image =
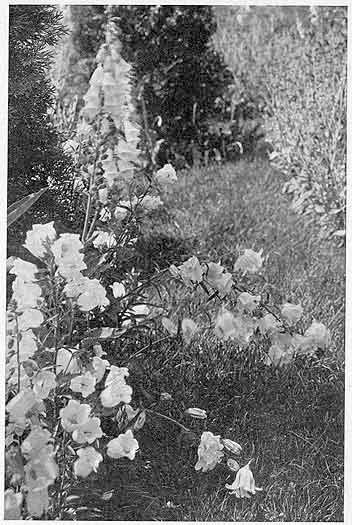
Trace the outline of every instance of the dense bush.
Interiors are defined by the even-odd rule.
[[[61,21],[61,15],[54,6],[23,6],[12,5],[9,11],[9,106],[8,175],[8,203],[10,204],[24,196],[50,184],[58,189],[56,194],[60,195],[59,205],[54,197],[55,193],[54,189],[46,192],[31,210],[21,220],[16,222],[9,232],[9,238],[19,238],[33,220],[47,220],[53,218],[67,218],[69,203],[65,196],[65,185],[70,186],[66,176],[69,164],[62,151],[60,144],[60,137],[51,122],[48,112],[53,103],[53,89],[48,78],[48,70],[52,56],[50,50],[59,40],[64,31]]]
[[[327,232],[342,236],[344,228],[345,196],[346,118],[347,13],[345,7],[259,7],[243,8],[233,7],[216,9],[218,24],[221,29],[215,37],[217,48],[222,51],[234,74],[237,98],[243,91],[264,99],[266,106],[266,128],[270,139],[281,156],[281,165],[288,176],[286,180],[293,176],[286,188],[293,195],[293,205],[298,212],[313,212],[321,218],[321,222]]]

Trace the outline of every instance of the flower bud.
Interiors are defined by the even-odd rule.
[[[242,447],[237,443],[232,440],[228,439],[222,439],[222,444],[223,444],[225,449],[230,452],[234,454],[238,455],[241,453],[242,449]]]
[[[236,460],[230,458],[227,460],[227,464],[228,468],[234,472],[237,472],[239,469],[240,468],[239,465]]]
[[[171,394],[170,394],[166,392],[162,392],[161,394],[160,392],[160,401],[171,401],[173,399]]]
[[[187,414],[196,419],[206,419],[207,417],[206,411],[202,409],[198,408],[188,408],[185,412],[185,414]]]

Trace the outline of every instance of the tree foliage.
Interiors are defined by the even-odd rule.
[[[58,134],[51,122],[48,112],[53,102],[53,88],[48,77],[48,70],[51,59],[51,48],[57,43],[64,31],[59,11],[53,6],[27,6],[11,5],[9,16],[9,93],[8,106],[9,110],[8,169],[8,200],[9,204],[48,185],[49,177],[54,184],[64,183],[68,162],[62,151]],[[61,187],[61,206],[53,206],[53,191],[48,191],[22,220],[17,222],[15,228],[10,231],[9,237],[19,237],[24,229],[24,220],[27,227],[34,218],[42,220],[64,215],[65,203]]]

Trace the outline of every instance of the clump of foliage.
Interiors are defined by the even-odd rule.
[[[264,99],[266,107],[265,125],[269,138],[278,154],[275,161],[277,165],[287,176],[286,190],[294,197],[292,205],[297,212],[313,213],[320,221],[325,234],[343,237],[345,215],[346,119],[347,12],[345,7],[264,7],[256,6],[248,8],[231,6],[216,9],[219,30],[215,37],[217,48],[222,51],[234,75],[237,97],[243,91]]]
[[[33,220],[46,220],[52,218],[60,218],[66,222],[70,206],[67,194],[71,185],[67,176],[70,164],[62,150],[58,133],[52,123],[48,112],[52,106],[54,92],[48,76],[48,71],[52,57],[51,48],[57,44],[64,31],[59,11],[53,6],[24,6],[11,5],[9,12],[9,82],[8,119],[9,123],[8,156],[8,204],[50,185],[51,187],[28,213],[9,230],[9,239],[20,238]]]

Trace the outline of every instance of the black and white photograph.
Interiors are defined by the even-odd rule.
[[[350,7],[347,2],[245,2],[216,4],[177,4],[36,2],[13,2],[2,5],[1,37],[3,188],[3,339],[6,343],[3,361],[3,520],[146,522],[282,522],[349,523],[347,508],[352,495],[347,438],[352,435],[349,407],[352,371],[348,369],[349,333],[348,256],[347,155],[348,115],[347,48]]]

